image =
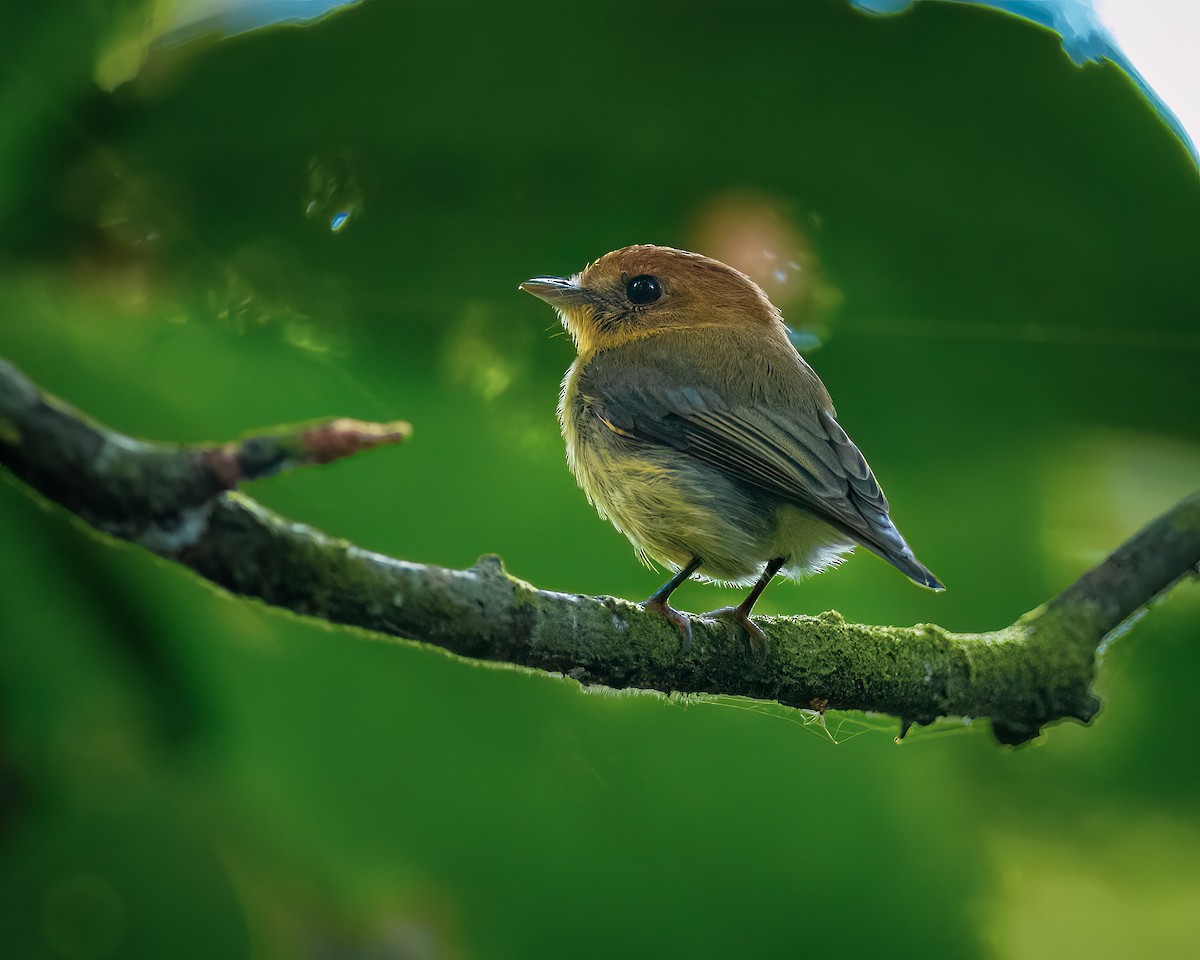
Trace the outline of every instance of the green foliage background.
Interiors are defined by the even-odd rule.
[[[1072,66],[1051,34],[982,10],[930,4],[894,19],[871,19],[839,3],[504,5],[368,3],[319,24],[154,50],[136,78],[107,92],[95,84],[137,55],[142,6],[65,2],[6,12],[9,54],[0,74],[0,350],[46,388],[127,433],[166,440],[222,440],[269,425],[335,415],[414,422],[410,445],[252,485],[248,493],[287,516],[390,555],[458,567],[497,551],[513,573],[548,589],[642,597],[659,584],[573,487],[552,416],[558,381],[572,354],[545,307],[515,291],[528,275],[571,272],[612,247],[647,241],[697,247],[713,202],[770,210],[809,250],[804,275],[822,278],[786,312],[823,341],[811,358],[887,488],[901,529],[950,590],[927,594],[869,555],[803,585],[775,585],[760,603],[764,614],[838,609],[851,619],[990,630],[1040,603],[1197,483],[1200,201],[1191,160],[1116,69]],[[1104,654],[1098,685],[1106,707],[1092,726],[1058,725],[1026,749],[999,749],[984,726],[949,721],[897,743],[891,719],[830,714],[826,724],[761,704],[582,694],[572,682],[466,664],[422,648],[381,643],[232,599],[133,548],[100,540],[10,482],[0,484],[0,953],[7,957],[1021,956],[1185,956],[1200,935],[1200,770],[1195,761],[1200,589],[1185,583]],[[733,595],[691,584],[677,595],[684,609],[708,609]]]

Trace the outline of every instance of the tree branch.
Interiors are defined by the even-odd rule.
[[[227,590],[314,618],[433,645],[463,656],[565,674],[583,683],[671,692],[721,694],[772,700],[795,707],[878,711],[900,716],[903,728],[949,715],[989,718],[999,741],[1018,744],[1037,735],[1043,724],[1066,717],[1089,721],[1100,705],[1090,688],[1099,645],[1130,616],[1200,564],[1200,490],[1185,499],[1054,599],[1001,631],[959,635],[934,625],[899,627],[850,624],[834,611],[815,617],[768,618],[772,647],[767,663],[756,662],[736,624],[695,619],[691,651],[681,655],[677,631],[660,617],[624,600],[547,592],[510,576],[493,555],[462,571],[387,558],[283,519],[233,489],[240,482],[405,439],[408,424],[377,425],[345,420],[282,430],[219,446],[175,446],[134,440],[89,420],[41,391],[9,364],[0,359],[0,462],[18,479],[105,533],[128,540],[187,567]]]

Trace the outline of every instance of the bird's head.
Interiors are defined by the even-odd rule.
[[[540,276],[522,283],[519,288],[554,306],[581,356],[663,332],[688,328],[765,324],[775,330],[781,326],[780,314],[758,285],[746,275],[718,261],[678,249],[647,244],[624,247],[604,255],[570,278]]]

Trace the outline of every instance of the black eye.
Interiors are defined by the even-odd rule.
[[[627,285],[627,297],[634,305],[646,305],[656,301],[662,296],[662,289],[658,279],[650,275],[640,275],[630,280]]]

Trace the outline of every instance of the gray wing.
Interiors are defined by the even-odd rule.
[[[710,386],[681,382],[669,369],[608,366],[601,376],[585,377],[580,386],[586,404],[610,428],[633,441],[670,447],[722,471],[741,482],[769,492],[810,511],[888,561],[917,582],[934,589],[942,588],[936,577],[917,560],[890,518],[888,501],[865,459],[831,413],[811,402],[789,405],[785,410],[764,402],[730,402]]]

